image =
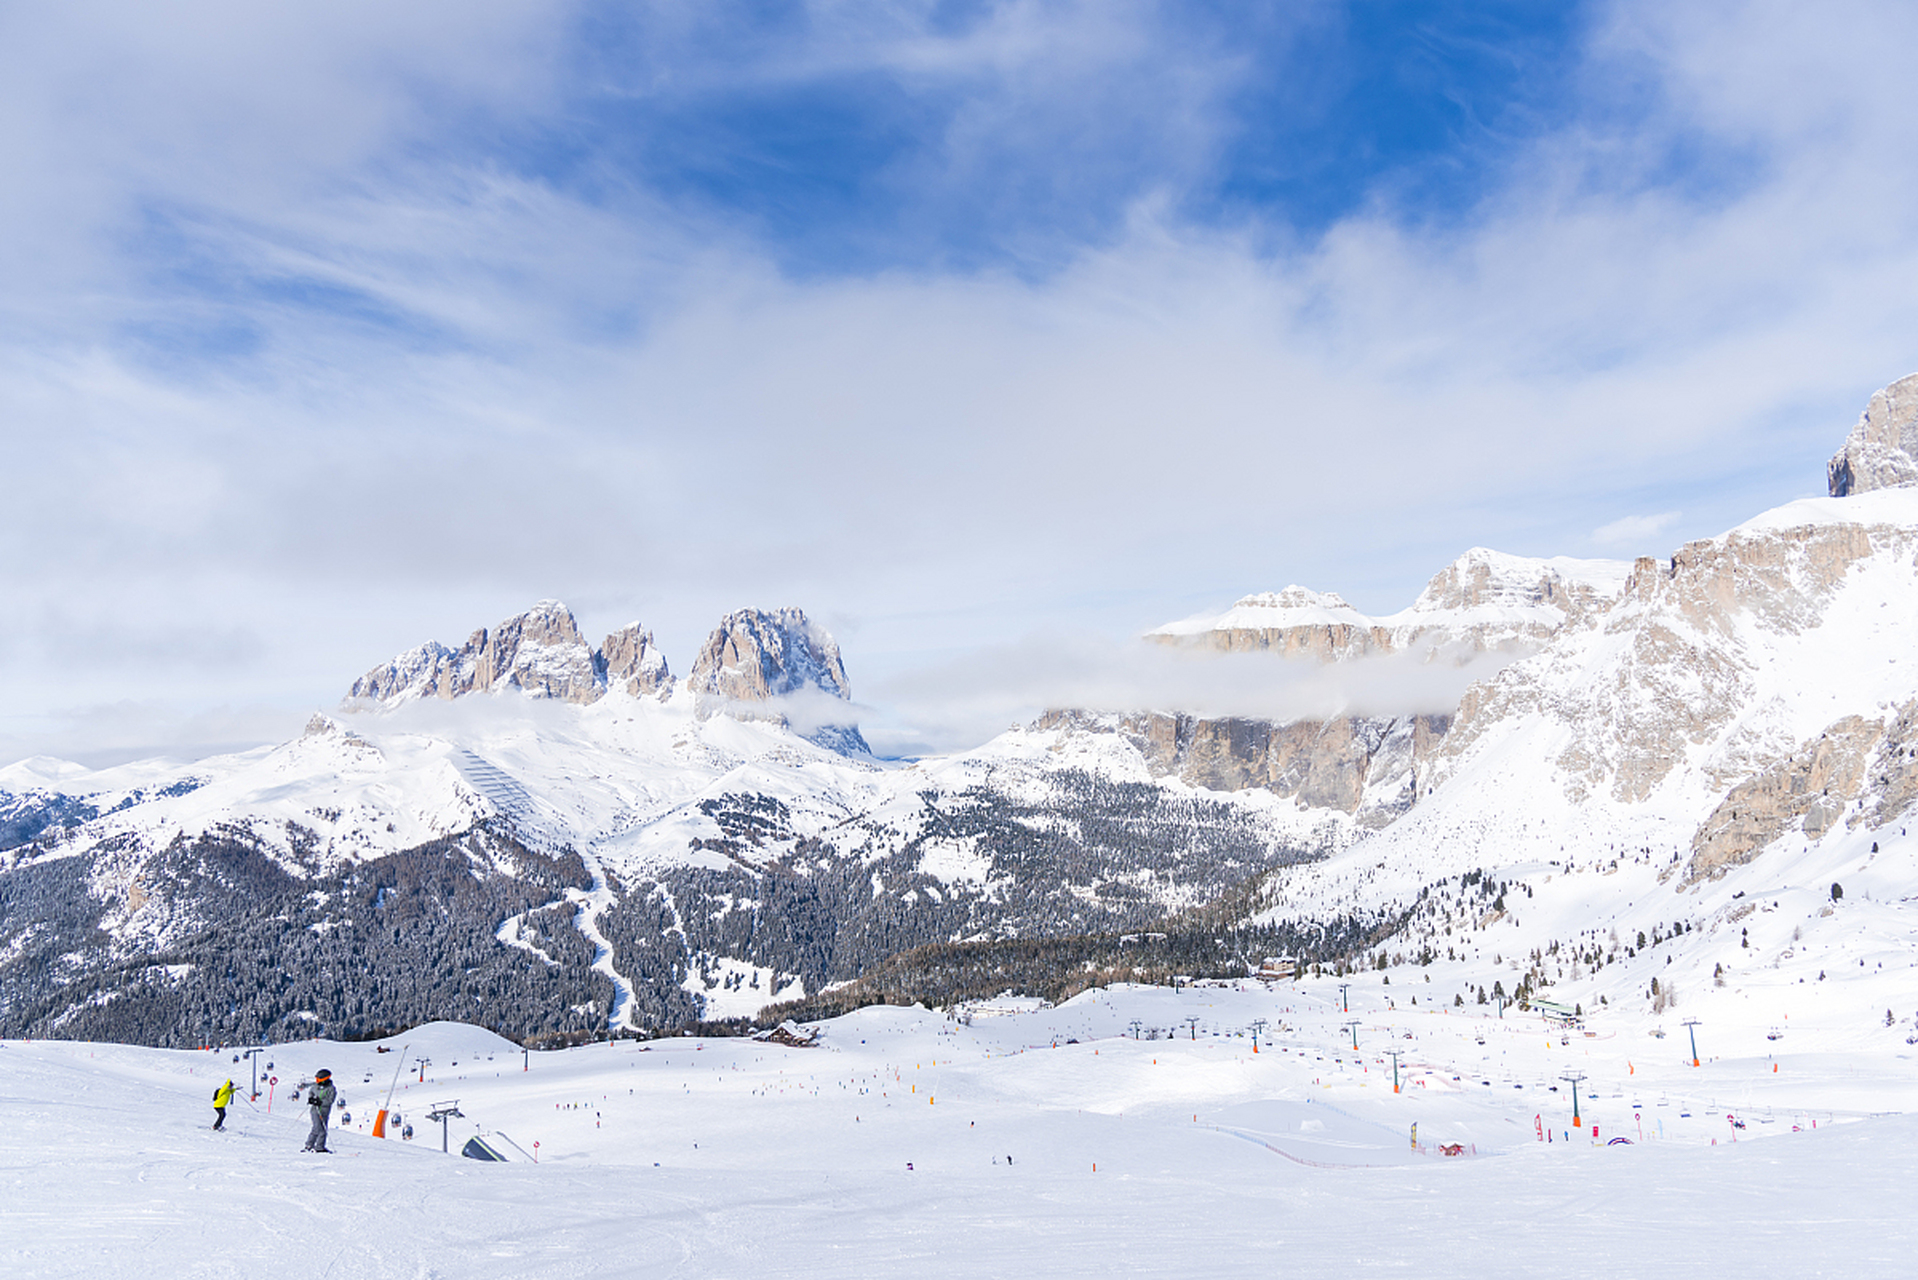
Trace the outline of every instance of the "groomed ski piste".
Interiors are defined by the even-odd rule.
[[[1824,1014],[1815,988],[1792,1010],[1721,1001],[1692,1029],[1679,1014],[1599,1014],[1570,1025],[1515,1008],[1437,1007],[1401,969],[1397,985],[1380,975],[1091,990],[1053,1009],[1011,998],[947,1011],[879,1006],[815,1026],[809,1047],[747,1039],[630,1039],[531,1054],[479,1028],[440,1022],[387,1041],[267,1046],[257,1102],[238,1047],[183,1052],[52,1040],[0,1044],[0,1273],[35,1277],[907,1277],[977,1275],[1910,1276],[1918,1265],[1905,1193],[1918,1176],[1918,1086],[1907,1028],[1867,1027],[1845,1001]],[[302,1154],[308,1114],[289,1089],[324,1066],[334,1072],[351,1122],[335,1124],[332,1155]],[[413,1138],[372,1137],[372,1121],[397,1071],[393,1107]],[[241,1087],[223,1133],[210,1131],[212,1090],[230,1075]],[[502,1164],[460,1157],[475,1136],[508,1158]]]

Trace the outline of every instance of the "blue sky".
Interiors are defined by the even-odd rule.
[[[923,5],[913,23],[869,9],[869,23],[823,23],[803,4],[718,7],[714,19],[682,32],[630,11],[596,15],[576,56],[580,94],[560,121],[512,142],[505,161],[527,176],[599,202],[625,187],[665,199],[695,218],[716,220],[762,244],[783,269],[803,276],[896,269],[1007,269],[1038,275],[1119,232],[1135,202],[1160,196],[1182,221],[1213,227],[1261,226],[1276,235],[1313,235],[1385,195],[1414,219],[1456,219],[1484,196],[1519,147],[1573,112],[1577,40],[1588,17],[1578,5],[1419,3],[1255,5],[1197,4],[1134,8],[1138,28],[1108,27],[1062,5],[1029,62],[954,52],[994,38],[1011,5]],[[861,60],[858,44],[893,37],[944,47],[945,56]],[[834,40],[848,39],[847,58],[834,57]],[[679,77],[669,69],[689,65],[706,72]]]
[[[1821,466],[1873,388],[1918,367],[1918,177],[1906,171],[1918,125],[1881,51],[1911,45],[1918,19],[1899,4],[1615,3],[562,3],[554,0],[94,3],[0,10],[0,417],[16,479],[1,525],[0,753],[112,754],[274,737],[395,649],[464,634],[548,595],[567,599],[595,633],[639,617],[683,667],[713,619],[740,605],[803,605],[838,632],[879,736],[901,750],[956,745],[1022,709],[977,676],[1050,644],[1117,643],[1161,621],[1298,581],[1387,613],[1468,545],[1545,555],[1655,555],[1820,487]]]

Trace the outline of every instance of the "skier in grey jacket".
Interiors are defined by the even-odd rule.
[[[308,1104],[312,1113],[312,1126],[304,1150],[323,1153],[328,1153],[327,1132],[330,1114],[338,1095],[329,1070],[321,1069],[308,1089]]]

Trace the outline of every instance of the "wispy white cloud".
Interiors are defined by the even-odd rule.
[[[1654,514],[1625,516],[1607,523],[1592,531],[1591,540],[1602,547],[1641,550],[1675,524],[1682,517],[1682,512],[1669,511]]]
[[[1038,704],[1197,688],[1110,654],[1073,659],[1098,679],[1042,681],[1013,638],[1038,629],[1131,656],[1127,636],[1172,616],[1297,579],[1389,612],[1456,551],[1481,542],[1536,555],[1656,537],[1684,523],[1720,528],[1821,483],[1819,468],[1872,387],[1917,367],[1918,176],[1884,159],[1918,150],[1898,79],[1854,70],[1918,36],[1904,6],[1610,5],[1585,53],[1577,118],[1516,151],[1501,180],[1466,215],[1423,220],[1386,197],[1308,240],[1277,224],[1199,224],[1178,199],[1234,129],[1230,89],[1256,68],[1154,6],[1003,6],[955,38],[890,6],[820,6],[813,37],[756,52],[753,75],[800,86],[823,74],[936,80],[959,98],[933,147],[890,174],[933,200],[1044,164],[1111,163],[1125,132],[1149,117],[1155,186],[1077,173],[1045,199],[1125,192],[1123,220],[987,264],[796,273],[747,224],[671,198],[633,171],[545,174],[474,142],[562,127],[581,71],[566,4],[237,7],[16,6],[0,18],[0,276],[0,415],[13,483],[0,513],[0,599],[12,617],[63,616],[90,636],[160,636],[186,654],[257,636],[243,669],[177,676],[168,691],[193,705],[329,703],[356,673],[428,635],[448,636],[558,594],[596,631],[641,616],[682,667],[713,620],[730,607],[794,603],[861,623],[841,640],[861,694],[927,716],[924,739],[951,742]],[[110,646],[82,673],[13,642],[0,649],[0,697],[25,712],[148,695],[152,672]],[[670,95],[727,67],[664,57],[609,93]],[[650,21],[696,27],[706,6],[659,4]],[[977,693],[942,711],[936,672]]]
[[[1154,711],[1211,718],[1245,717],[1286,722],[1346,715],[1377,716],[1451,712],[1469,686],[1525,655],[1521,652],[1471,653],[1429,663],[1412,654],[1379,655],[1333,664],[1285,659],[1270,653],[1221,654],[1140,642],[1107,642],[1076,634],[1027,638],[879,681],[861,719],[863,731],[879,753],[908,755],[951,750],[981,740],[1051,708],[1111,712]]]
[[[286,740],[298,733],[305,714],[282,705],[202,703],[190,706],[171,699],[151,698],[56,707],[31,715],[11,714],[0,718],[0,757],[10,762],[36,756],[71,761],[90,768],[102,768],[132,760],[162,757],[190,761],[225,752],[249,749],[263,742]]]

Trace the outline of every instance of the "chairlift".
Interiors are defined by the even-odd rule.
[[[464,1114],[458,1109],[458,1105],[456,1101],[434,1103],[427,1117],[428,1121],[439,1121],[442,1125],[443,1154],[448,1151],[448,1131],[451,1118],[464,1118]]]

